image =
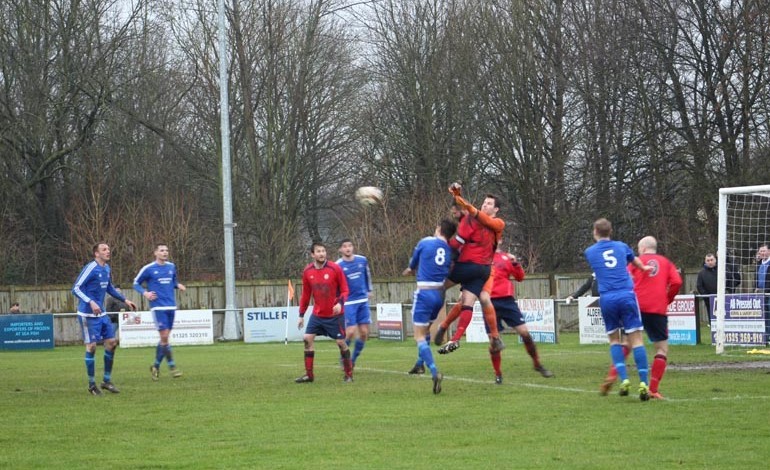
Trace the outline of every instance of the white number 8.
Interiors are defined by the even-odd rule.
[[[444,265],[446,261],[446,253],[444,248],[438,248],[434,259],[436,264],[440,266]]]

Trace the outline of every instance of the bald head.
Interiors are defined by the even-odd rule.
[[[657,253],[657,242],[655,238],[651,236],[647,236],[643,238],[638,242],[638,250],[639,254],[652,253]]]

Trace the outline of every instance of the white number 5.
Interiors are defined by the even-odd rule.
[[[608,250],[604,252],[603,251],[602,255],[605,261],[605,266],[609,268],[613,268],[613,267],[617,266],[618,262],[617,258],[614,255],[614,250]]]

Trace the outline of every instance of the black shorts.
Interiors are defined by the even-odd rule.
[[[642,322],[645,330],[650,341],[656,342],[668,340],[668,320],[667,315],[653,314],[642,312]]]
[[[474,294],[479,298],[483,287],[490,275],[491,266],[474,263],[460,262],[454,265],[448,277],[449,280],[456,284],[460,284],[462,290],[466,290]]]
[[[502,329],[503,320],[509,327],[516,327],[525,324],[525,320],[520,310],[516,301],[513,297],[505,297],[501,298],[495,298],[491,299],[495,310],[498,325],[498,329]]]
[[[326,336],[336,340],[345,338],[344,314],[341,314],[333,317],[318,317],[312,314],[309,320],[304,334],[321,335]]]

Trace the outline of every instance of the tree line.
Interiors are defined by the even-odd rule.
[[[228,76],[237,277],[244,279],[295,276],[305,262],[309,241],[321,238],[334,250],[340,238],[351,237],[382,277],[401,272],[417,239],[430,234],[451,201],[445,188],[453,181],[461,181],[470,200],[480,202],[486,192],[500,195],[507,224],[504,245],[525,260],[531,272],[585,269],[581,251],[590,243],[590,223],[602,215],[614,222],[616,237],[632,243],[648,233],[660,239],[662,250],[681,266],[694,267],[716,246],[718,188],[770,183],[770,66],[770,11],[765,1],[675,0],[373,0],[232,0],[227,2]],[[219,280],[223,273],[222,194],[216,4],[201,0],[8,0],[0,19],[0,284],[64,283],[72,280],[98,240],[112,244],[114,278],[126,282],[150,259],[154,242],[168,243],[184,280]],[[386,194],[385,204],[367,209],[355,203],[353,192],[358,185],[378,185]]]

